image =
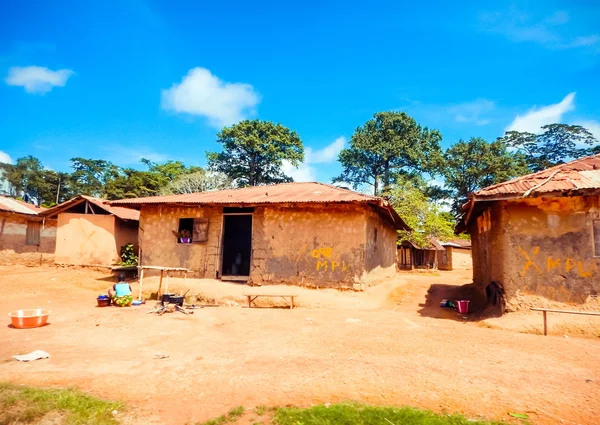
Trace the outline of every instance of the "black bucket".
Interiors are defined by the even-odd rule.
[[[166,303],[171,303],[170,298],[177,295],[173,293],[163,293],[161,297],[161,300],[163,304]]]
[[[169,303],[176,304],[181,307],[183,306],[184,300],[184,296],[178,295],[171,295],[169,298]]]

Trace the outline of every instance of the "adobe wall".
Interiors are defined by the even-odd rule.
[[[138,233],[139,223],[136,221],[125,221],[115,217],[115,241],[118,254],[120,255],[121,248],[128,243],[132,243],[137,255],[138,241]]]
[[[317,205],[256,206],[253,214],[251,282],[258,284],[292,283],[307,286],[319,286],[361,288],[389,276],[395,272],[396,232],[367,207],[354,205]],[[139,238],[142,250],[142,264],[188,268],[198,277],[216,278],[220,268],[222,213],[222,207],[177,207],[148,205],[141,208]],[[208,218],[208,241],[201,243],[179,244],[172,232],[177,229],[179,218]],[[370,254],[374,247],[367,243],[368,234],[378,228],[376,255]]]
[[[27,263],[53,262],[56,244],[56,234],[57,224],[56,220],[46,219],[45,221],[35,216],[29,216],[22,214],[0,212],[0,264],[5,265]],[[27,221],[37,221],[43,224],[40,232],[40,245],[27,245],[26,241]]]
[[[89,214],[62,213],[58,214],[58,222],[55,261],[58,264],[91,265],[113,265],[120,262],[119,252],[115,240],[115,217],[111,215]]]
[[[449,247],[449,262],[452,266],[452,270],[465,270],[473,268],[472,255],[471,250],[469,249],[453,247]]]
[[[584,303],[589,294],[600,294],[600,258],[594,257],[594,246],[592,220],[600,218],[598,197],[544,198],[497,202],[490,221],[485,224],[492,229],[482,232],[481,225],[475,226],[477,231],[472,237],[473,247],[474,276],[477,283],[486,284],[493,280],[503,283],[508,303],[519,293],[539,295],[555,301]]]
[[[140,212],[139,231],[139,241],[142,251],[141,264],[157,266],[182,267],[190,269],[196,277],[216,278],[219,267],[218,259],[220,251],[220,244],[223,208],[219,207],[177,207],[148,205],[142,207]],[[177,243],[177,238],[172,232],[178,230],[179,218],[209,218],[207,242],[185,244]]]

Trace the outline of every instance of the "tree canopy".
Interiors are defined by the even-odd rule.
[[[502,138],[490,143],[481,138],[472,138],[467,141],[461,140],[447,149],[444,155],[444,165],[443,172],[446,187],[450,190],[451,199],[453,199],[453,208],[456,213],[459,208],[467,199],[469,194],[484,187],[505,181],[515,177],[529,172],[524,155],[517,152],[511,152]]]
[[[356,129],[351,138],[350,147],[341,151],[339,155],[339,160],[343,168],[342,174],[332,181],[337,182],[349,182],[355,189],[362,185],[369,185],[373,187],[373,193],[377,195],[388,190],[396,178],[401,175],[426,173],[433,174],[437,173],[441,164],[441,153],[440,142],[442,137],[439,131],[421,127],[415,120],[403,112],[391,112],[377,112],[372,119]]]
[[[543,133],[535,134],[526,132],[508,131],[502,139],[507,146],[523,154],[530,170],[536,172],[577,158],[595,153],[591,146],[598,143],[590,131],[579,125],[555,124],[542,126]]]
[[[297,133],[278,123],[258,120],[245,120],[230,127],[226,127],[217,134],[218,142],[224,147],[221,152],[207,152],[208,168],[212,171],[223,173],[241,187],[275,183],[289,182],[294,180],[283,172],[283,161],[288,161],[291,165],[296,166],[304,160],[304,151],[303,144]]]
[[[454,236],[454,220],[452,214],[441,210],[440,207],[430,200],[426,194],[426,186],[421,182],[411,178],[399,177],[389,192],[389,198],[393,206],[404,221],[411,227],[412,231],[399,231],[399,241],[407,240],[418,246],[423,247],[428,246],[430,238],[449,239]]]

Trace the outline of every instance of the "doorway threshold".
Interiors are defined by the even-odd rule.
[[[249,276],[242,276],[227,275],[223,275],[220,280],[225,281],[240,282],[247,283],[249,279]]]

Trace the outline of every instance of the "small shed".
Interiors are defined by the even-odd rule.
[[[56,220],[47,219],[39,215],[44,209],[28,203],[5,196],[0,196],[0,264],[7,264],[52,261],[55,252],[56,232]]]
[[[410,241],[404,240],[398,247],[398,267],[402,270],[423,269],[433,269],[438,268],[438,252],[445,252],[445,250],[435,238],[430,238],[428,244],[422,247]]]
[[[438,251],[438,268],[441,270],[445,270],[449,271],[454,270],[463,270],[472,269],[472,262],[471,243],[469,240],[461,239],[455,239],[448,241],[440,241],[440,245],[445,249],[442,251]]]
[[[120,248],[130,242],[138,247],[138,234],[139,212],[131,209],[108,205],[105,200],[89,196],[80,195],[40,213],[42,217],[57,219],[55,263],[59,264],[111,266],[120,263]]]

